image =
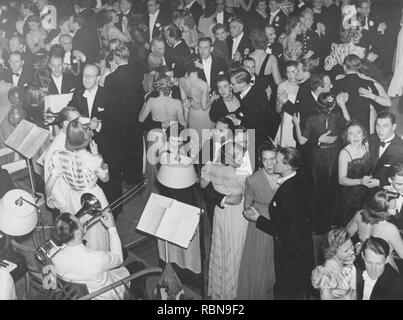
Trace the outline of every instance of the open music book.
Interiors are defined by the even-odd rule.
[[[16,128],[9,137],[4,143],[8,147],[14,150],[25,158],[27,159],[31,159],[34,157],[49,138],[49,133],[47,130],[40,128],[33,123],[23,120]]]
[[[147,203],[137,227],[138,230],[157,237],[164,240],[181,247],[187,249],[193,237],[199,222],[200,216],[200,209],[197,207],[191,206],[167,197],[152,193]]]
[[[46,111],[50,110],[51,112],[56,113],[60,112],[64,107],[68,106],[69,102],[70,102],[73,96],[73,93],[69,93],[67,94],[53,95],[49,95],[45,97],[45,109]]]

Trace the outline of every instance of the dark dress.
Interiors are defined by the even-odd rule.
[[[263,62],[258,75],[259,83],[262,85],[258,88],[261,90],[265,90],[269,85],[272,91],[272,93],[269,102],[268,100],[265,107],[264,114],[265,120],[268,125],[265,127],[267,128],[266,135],[274,139],[281,121],[279,113],[276,112],[277,89],[277,85],[275,82],[272,74],[265,75],[265,71],[271,54],[267,54]]]
[[[367,188],[361,184],[356,186],[343,186],[341,191],[342,197],[342,209],[341,224],[346,225],[353,217],[358,210],[362,209],[363,202],[367,194]],[[367,175],[369,175],[371,170],[371,163],[369,154],[368,150],[361,158],[353,159],[348,151],[344,149],[350,156],[351,160],[348,164],[347,174],[347,178],[354,179],[360,179]]]
[[[313,183],[311,195],[312,197],[313,210],[311,219],[312,225],[315,231],[321,234],[325,232],[332,226],[338,224],[338,196],[339,192],[338,175],[338,157],[340,150],[340,143],[339,139],[333,144],[319,144],[318,140],[321,135],[331,130],[330,136],[336,136],[340,137],[345,121],[338,109],[335,108],[328,114],[319,113],[308,117],[305,125],[302,130],[302,135],[308,139],[312,147],[310,158],[311,168]]]

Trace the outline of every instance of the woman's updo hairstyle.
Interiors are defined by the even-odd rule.
[[[164,96],[169,96],[172,90],[172,88],[174,85],[172,78],[166,75],[161,75],[154,83],[153,85],[155,90],[159,91],[163,91],[162,92]]]
[[[350,238],[346,230],[342,228],[336,228],[332,229],[325,235],[321,244],[321,248],[323,256],[326,260],[330,259],[334,256],[335,256],[337,251],[344,243],[350,239]]]
[[[372,224],[370,225],[376,224],[387,219],[390,215],[388,211],[389,209],[390,203],[389,203],[392,198],[387,191],[379,191],[373,195],[369,195],[366,200],[363,210],[361,211],[362,221],[367,224]]]

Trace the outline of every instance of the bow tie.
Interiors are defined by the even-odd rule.
[[[20,73],[12,73],[13,76],[20,77]]]
[[[382,142],[381,140],[380,145],[383,149],[386,145],[387,144],[388,144],[392,142],[392,140],[388,141],[386,141]]]

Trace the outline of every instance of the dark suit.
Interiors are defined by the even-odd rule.
[[[275,299],[300,299],[302,293],[307,291],[309,287],[310,276],[314,265],[313,248],[313,242],[308,220],[310,213],[309,205],[306,197],[307,188],[303,180],[297,175],[284,182],[277,191],[269,207],[270,221],[261,215],[256,222],[256,227],[266,233],[274,237],[275,245],[275,256],[276,282],[274,290]]]
[[[209,78],[210,87],[211,91],[216,91],[217,89],[217,83],[219,75],[222,74],[227,76],[228,74],[228,70],[227,65],[224,59],[221,58],[216,56],[211,56],[212,60],[210,72],[210,80]],[[199,78],[207,82],[206,76],[204,70],[200,69],[198,73]]]
[[[99,151],[109,168],[110,180],[106,183],[99,181],[97,182],[103,190],[108,201],[110,204],[112,202],[122,195],[121,162],[121,156],[119,146],[119,140],[115,134],[115,129],[117,126],[115,119],[116,113],[107,103],[108,99],[108,95],[104,88],[100,87],[99,86],[94,101],[91,114],[89,114],[87,99],[82,95],[86,92],[84,88],[77,89],[74,93],[69,105],[76,107],[83,117],[97,118],[102,121],[102,126],[100,132],[95,132],[94,139],[98,145]],[[115,217],[119,211],[114,211]]]
[[[379,149],[381,143],[377,134],[372,134],[369,139],[369,147],[372,169],[372,174],[373,178],[379,179],[382,187],[388,184],[387,179],[389,168],[394,164],[398,162],[403,160],[403,141],[397,134],[380,158],[379,157]]]
[[[218,118],[225,117],[231,114],[237,114],[238,109],[234,112],[230,113],[222,97],[220,97],[211,104],[211,107],[209,113],[210,120],[214,123],[217,122]]]
[[[174,47],[167,46],[165,54],[165,59],[168,67],[173,69],[174,75],[175,77],[179,78],[184,76],[186,72],[185,67],[190,58],[191,53],[189,48],[182,39],[181,42]]]
[[[65,94],[70,93],[78,86],[78,82],[75,76],[71,75],[72,74],[63,73],[62,77],[63,77],[62,81],[61,92],[59,92],[53,79],[53,77],[51,77],[50,83],[48,89],[48,94],[50,95]]]
[[[72,42],[73,50],[78,50],[82,52],[86,57],[86,63],[91,63],[95,62],[96,57],[98,54],[100,49],[99,44],[99,40],[97,32],[95,28],[91,26],[85,26],[78,30],[75,34]]]
[[[185,9],[185,13],[191,14],[193,17],[196,24],[196,26],[198,26],[200,18],[203,14],[203,9],[201,5],[196,1],[191,5],[192,6],[188,9]]]
[[[308,51],[312,51],[315,53],[309,58],[314,59],[320,57],[321,50],[320,41],[319,37],[317,33],[310,29],[297,36],[297,40],[301,42],[303,46],[303,53],[304,55],[308,53]]]
[[[258,11],[254,10],[253,10],[249,13],[248,14],[248,18],[246,28],[246,30],[248,34],[254,30],[256,29],[263,30],[264,30],[266,24],[268,23],[269,17],[264,18]]]
[[[32,84],[34,75],[32,68],[29,67],[24,65],[21,71],[17,86],[23,88],[28,86]],[[0,75],[0,79],[5,81],[5,82],[13,84],[13,77],[12,72],[10,69],[6,69],[2,71]]]
[[[141,73],[136,71],[136,66],[127,64],[119,66],[117,70],[106,77],[104,87],[108,95],[108,106],[114,110],[115,120],[118,126],[116,132],[116,136],[118,136],[120,141],[122,157],[122,171],[126,179],[130,184],[141,180],[142,172],[142,161],[143,147],[140,126],[138,122],[138,115],[143,104],[142,77]]]
[[[347,109],[351,118],[356,120],[360,122],[366,129],[369,133],[370,121],[370,110],[371,100],[364,98],[360,96],[358,90],[362,87],[367,89],[370,88],[374,94],[378,95],[378,92],[374,85],[373,81],[365,80],[361,78],[356,74],[346,74],[343,78],[336,81],[335,84],[335,90],[336,94],[344,92],[348,93],[349,98],[346,104]]]
[[[244,33],[240,42],[238,46],[237,51],[238,52],[244,57],[248,55],[247,52],[248,50],[250,54],[251,52],[255,51],[254,50],[250,40],[248,36]],[[233,39],[230,35],[227,39],[227,43],[231,60],[235,57],[232,56],[233,43]]]
[[[285,30],[287,22],[287,16],[284,12],[284,11],[280,9],[280,11],[276,14],[271,23],[270,26],[274,27],[277,36],[278,38],[281,34],[285,33]],[[267,21],[270,23],[270,11],[268,17]]]
[[[152,33],[152,39],[149,39],[150,35],[149,26],[149,20],[150,18],[148,13],[144,15],[143,20],[144,24],[147,29],[146,38],[147,42],[152,42],[150,41],[154,38],[161,37],[163,34],[162,27],[167,25],[170,23],[170,19],[168,15],[166,15],[160,8]],[[156,26],[159,25],[159,27]]]
[[[401,208],[397,208],[398,212],[394,215],[389,217],[389,221],[395,225],[399,230],[403,230],[403,206],[402,204]],[[399,196],[402,197],[402,196],[403,195]]]
[[[377,280],[373,288],[372,292],[370,296],[370,300],[403,300],[403,279],[399,273],[388,263],[385,266],[384,272],[382,274]],[[362,301],[363,295],[365,282],[362,275],[362,271],[357,269],[357,299]]]

